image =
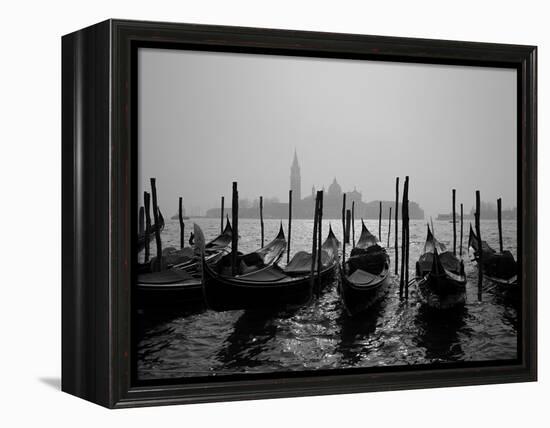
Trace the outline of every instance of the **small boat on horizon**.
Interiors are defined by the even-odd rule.
[[[179,220],[179,214],[174,214],[171,218],[171,220]],[[186,215],[182,216],[182,219],[184,220],[188,220],[191,218],[188,216],[184,216]]]

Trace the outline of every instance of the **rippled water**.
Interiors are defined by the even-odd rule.
[[[468,224],[464,223],[464,265],[468,276],[467,303],[464,309],[444,316],[436,316],[419,303],[415,285],[411,287],[408,301],[401,301],[398,296],[399,280],[394,278],[386,298],[368,314],[351,319],[346,315],[336,290],[338,279],[334,279],[317,301],[297,309],[272,312],[229,311],[221,313],[199,309],[160,318],[146,312],[138,315],[138,379],[142,380],[250,373],[282,372],[306,370],[405,365],[438,362],[477,361],[515,359],[517,355],[517,312],[514,304],[508,301],[490,284],[486,284],[481,303],[477,297],[477,269],[466,249]],[[239,224],[239,249],[244,252],[253,251],[260,246],[259,220],[240,219]],[[410,277],[414,277],[414,265],[422,250],[426,235],[426,221],[410,221]],[[292,225],[292,252],[310,249],[313,221],[295,220]],[[202,227],[208,240],[219,233],[219,219],[193,219],[186,222],[186,240],[194,220]],[[516,221],[504,221],[503,226],[504,246],[516,256]],[[179,224],[169,220],[163,233],[163,246],[179,246]],[[452,223],[437,220],[434,224],[437,238],[452,249]],[[494,248],[498,248],[498,233],[496,221],[481,221],[482,235]],[[279,227],[279,221],[265,220],[265,242],[275,237]],[[337,220],[323,220],[323,233],[325,237],[330,222],[337,237],[341,239],[341,222]],[[394,263],[394,225],[392,225],[389,254]],[[378,221],[372,220],[365,223],[372,233],[378,234]],[[382,242],[387,245],[387,220],[382,226]],[[356,238],[360,237],[360,222],[356,222]]]

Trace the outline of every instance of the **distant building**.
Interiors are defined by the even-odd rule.
[[[182,215],[184,218],[188,218],[187,214],[186,216],[186,211],[185,206],[182,205]],[[179,218],[179,210],[178,212],[174,214],[171,218],[173,220],[178,220]]]
[[[300,167],[298,161],[296,150],[294,152],[294,157],[293,162],[291,166],[290,181],[290,189],[292,190],[293,198],[298,201],[302,200],[301,193],[301,178]]]
[[[298,219],[313,219],[316,191],[315,186],[312,186],[311,194],[302,198],[301,189],[301,173],[296,150],[290,169],[290,187],[292,191],[293,201],[292,217]],[[341,219],[342,211],[343,191],[335,176],[332,182],[324,193],[323,206],[323,219]],[[350,209],[355,202],[355,219],[378,219],[380,201],[363,202],[361,193],[354,187],[354,191],[346,192],[346,207]],[[264,218],[272,218],[279,219],[288,218],[288,202],[280,202],[264,198]],[[259,204],[256,200],[250,207],[245,208],[240,205],[239,214],[241,218],[259,218]],[[409,218],[414,219],[424,219],[424,212],[416,202],[409,201]],[[384,219],[388,219],[390,206],[395,211],[395,201],[382,201],[382,215]],[[220,217],[220,208],[212,208],[207,211],[206,217]],[[395,219],[395,212],[391,216]]]
[[[497,219],[498,214],[497,211],[497,206],[494,202],[489,202],[481,201],[480,208],[481,213],[480,218],[483,219]],[[503,209],[501,213],[502,215],[503,220],[517,219],[517,207],[510,209]],[[475,207],[472,207],[470,213],[473,219],[475,213]]]
[[[480,208],[481,214],[480,219],[485,220],[496,220],[498,215],[497,210],[496,204],[491,202],[481,201]],[[517,207],[509,209],[503,209],[501,213],[503,220],[510,220],[517,219]],[[475,220],[475,207],[471,208],[471,209],[469,214],[465,213],[463,217],[466,220]],[[447,214],[438,214],[436,220],[452,220],[452,213]],[[456,218],[460,221],[460,213],[459,210],[456,214]]]

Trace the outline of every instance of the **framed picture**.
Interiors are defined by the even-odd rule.
[[[536,47],[526,46],[197,25],[110,20],[62,37],[63,177],[62,390],[109,408],[527,381],[536,381],[536,227]]]

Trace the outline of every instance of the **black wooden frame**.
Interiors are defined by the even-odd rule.
[[[282,397],[512,382],[535,381],[537,376],[537,274],[536,47],[525,46],[247,28],[113,20],[109,20],[62,37],[62,44],[62,325],[62,390],[107,407],[122,407]],[[131,231],[135,229],[135,152],[132,148],[135,126],[132,72],[136,46],[181,47],[206,50],[428,63],[489,66],[515,68],[518,73],[518,249],[521,270],[522,296],[520,339],[520,357],[517,363],[472,366],[428,367],[412,370],[322,373],[305,376],[263,377],[158,386],[136,385],[132,381],[131,295],[133,252]]]

